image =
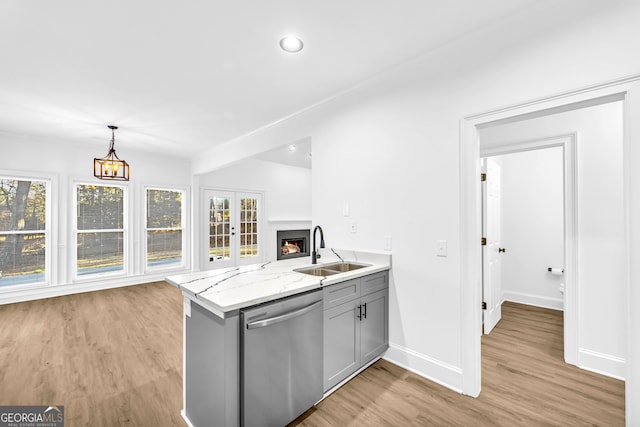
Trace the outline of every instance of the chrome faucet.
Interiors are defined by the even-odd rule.
[[[321,257],[317,250],[316,241],[316,231],[319,230],[320,232],[320,248],[325,248],[325,245],[322,228],[319,225],[314,228],[313,235],[313,243],[312,260],[312,264],[317,264],[317,259]]]

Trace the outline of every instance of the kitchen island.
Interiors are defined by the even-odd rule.
[[[298,258],[240,267],[192,273],[167,277],[167,282],[180,288],[184,297],[184,314],[183,417],[189,425],[196,427],[216,425],[227,426],[252,425],[246,413],[247,380],[243,374],[243,348],[248,346],[243,340],[242,314],[246,309],[277,304],[285,306],[295,299],[308,298],[315,292],[321,301],[314,304],[321,314],[314,323],[322,323],[318,332],[308,332],[309,345],[302,346],[297,338],[290,343],[295,347],[287,356],[300,356],[309,350],[318,353],[319,373],[324,379],[320,395],[363,365],[380,356],[388,346],[388,289],[388,274],[391,264],[390,255],[337,250],[342,260],[363,266],[352,271],[336,272],[321,277],[296,271],[311,266],[310,258]],[[331,253],[323,257],[317,267],[343,261]],[[342,350],[348,340],[354,341],[353,349],[346,351],[328,351],[326,347],[332,343]],[[254,400],[264,394],[265,400],[278,394],[266,389],[253,394]],[[378,329],[377,335],[372,335],[365,323]],[[311,350],[312,345],[319,344],[318,350]],[[269,360],[265,360],[265,370],[269,369]],[[311,309],[309,304],[298,311]],[[328,381],[327,373],[329,369],[332,373]],[[305,354],[303,361],[312,358]],[[345,310],[352,315],[345,317]]]

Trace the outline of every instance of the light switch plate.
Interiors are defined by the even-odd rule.
[[[350,224],[350,232],[353,233],[357,233],[357,225],[355,221],[351,221]]]
[[[350,208],[348,203],[345,203],[343,206],[343,216],[345,217],[349,217],[350,215]]]
[[[447,241],[445,240],[437,240],[436,243],[436,255],[440,257],[447,257],[448,253],[447,248]]]

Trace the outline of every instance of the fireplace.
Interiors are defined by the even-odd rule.
[[[276,250],[277,256],[277,260],[282,260],[292,258],[303,257],[310,256],[310,229],[304,229],[302,230],[281,230],[277,231],[277,237],[276,242],[277,246]]]

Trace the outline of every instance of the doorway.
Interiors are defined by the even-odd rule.
[[[640,279],[640,268],[630,263],[640,250],[640,189],[640,173],[631,166],[640,162],[640,148],[637,143],[640,138],[640,87],[637,83],[640,75],[627,78],[569,92],[465,118],[461,122],[460,172],[461,176],[461,276],[462,372],[462,393],[476,397],[480,394],[481,376],[480,336],[481,320],[481,252],[479,243],[481,235],[480,218],[475,214],[480,208],[480,184],[477,178],[480,173],[480,160],[479,128],[485,124],[507,121],[513,122],[528,117],[538,117],[575,109],[577,105],[587,103],[598,105],[608,100],[623,100],[624,129],[622,166],[619,171],[623,178],[624,220],[618,222],[623,224],[624,233],[626,237],[619,271],[624,275],[623,286],[627,300],[620,308],[626,331],[618,331],[615,335],[628,349],[626,362],[621,365],[626,374],[627,423],[640,419],[640,413],[633,410],[632,402],[640,396],[640,373],[634,365],[638,362],[630,356],[640,353],[640,344],[635,339],[640,333],[636,325],[640,323],[640,313],[629,308],[633,306],[640,306],[640,292],[630,284]]]
[[[575,223],[576,206],[566,206],[565,200],[575,201],[573,152],[573,134],[526,142],[514,142],[500,148],[482,151],[483,182],[482,187],[482,213],[483,235],[487,244],[482,246],[483,268],[483,334],[489,334],[495,325],[500,321],[502,302],[506,301],[558,310],[564,310],[565,276],[565,256],[574,260],[576,249],[576,240],[571,238]],[[483,140],[491,140],[492,134],[481,132],[481,147]],[[565,242],[569,242],[569,246],[565,250]],[[576,275],[569,275],[570,280]]]

